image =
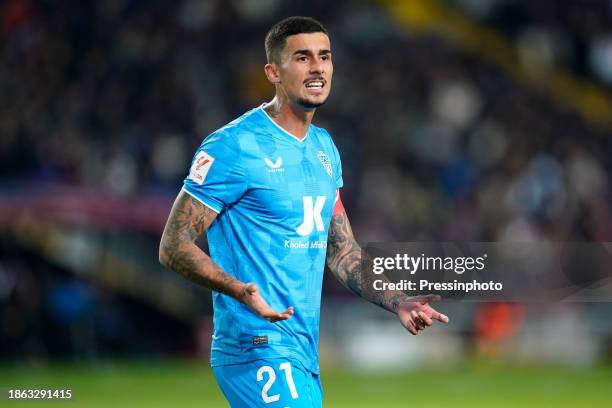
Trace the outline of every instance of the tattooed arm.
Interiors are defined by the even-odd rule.
[[[195,240],[205,232],[218,214],[185,192],[181,190],[175,201],[168,219],[161,239],[159,251],[159,260],[161,264],[185,277],[195,283],[232,297],[239,301],[248,305],[260,316],[272,322],[289,319],[293,313],[292,307],[281,313],[277,312],[270,308],[260,294],[257,285],[253,283],[243,283],[224,271],[205,253],[195,244]]]
[[[437,295],[410,297],[400,291],[378,291],[373,288],[374,275],[363,270],[362,256],[366,256],[361,249],[355,239],[347,216],[344,210],[332,217],[329,229],[327,255],[327,265],[336,278],[350,290],[359,296],[389,311],[397,314],[403,326],[413,334],[417,333],[433,323],[433,319],[448,323],[448,318],[434,310],[428,303],[440,299]],[[376,276],[376,279],[386,279],[382,276]]]

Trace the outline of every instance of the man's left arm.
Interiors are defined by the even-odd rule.
[[[356,241],[353,234],[346,212],[342,209],[333,215],[329,228],[327,254],[326,262],[329,269],[344,286],[359,296],[397,315],[404,327],[413,334],[417,334],[419,330],[432,325],[434,319],[447,324],[448,318],[431,307],[429,303],[440,299],[439,295],[432,295],[411,297],[400,291],[376,291],[373,286],[374,276],[363,269],[363,257],[366,256]],[[383,276],[376,276],[380,280]]]

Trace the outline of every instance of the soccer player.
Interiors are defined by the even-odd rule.
[[[213,290],[214,324],[211,364],[220,387],[232,407],[321,407],[322,398],[318,361],[318,337],[321,290],[324,265],[351,291],[397,315],[402,325],[414,335],[436,321],[448,322],[447,317],[435,311],[429,304],[433,296],[412,298],[399,291],[375,291],[372,286],[373,277],[362,270],[360,249],[354,237],[339,194],[343,181],[339,154],[328,132],[311,124],[316,108],[325,103],[331,89],[333,69],[330,41],[326,29],[313,18],[291,17],[276,24],[268,33],[265,40],[267,63],[264,68],[268,80],[275,86],[276,94],[271,101],[249,111],[207,137],[196,152],[188,175],[171,211],[160,244],[160,262],[189,279]],[[193,242],[205,231],[208,237],[210,257]]]

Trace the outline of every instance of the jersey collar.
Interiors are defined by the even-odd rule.
[[[279,125],[270,117],[266,111],[265,112],[264,106],[266,106],[266,103],[263,103],[259,108],[259,109],[264,115],[270,123],[283,133],[293,139],[299,143],[303,143],[308,137],[310,133],[310,124],[305,136],[301,139],[286,130]]]

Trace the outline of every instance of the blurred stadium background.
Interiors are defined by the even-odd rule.
[[[342,154],[345,184],[343,200],[360,241],[612,241],[610,194],[612,166],[612,1],[498,0],[325,1],[237,0],[214,1],[108,0],[99,2],[4,0],[0,5],[0,136],[0,387],[16,386],[73,388],[76,406],[225,406],[209,370],[207,361],[212,330],[210,295],[157,264],[157,245],[168,211],[187,171],[192,153],[205,135],[272,96],[273,90],[263,76],[265,31],[275,22],[288,15],[309,15],[320,19],[331,32],[335,66],[333,94],[314,120],[330,130]],[[558,304],[505,304],[444,302],[439,306],[452,322],[415,338],[402,330],[394,317],[354,297],[327,275],[324,287],[320,352],[327,407],[427,406],[612,406],[612,305],[608,303]]]

